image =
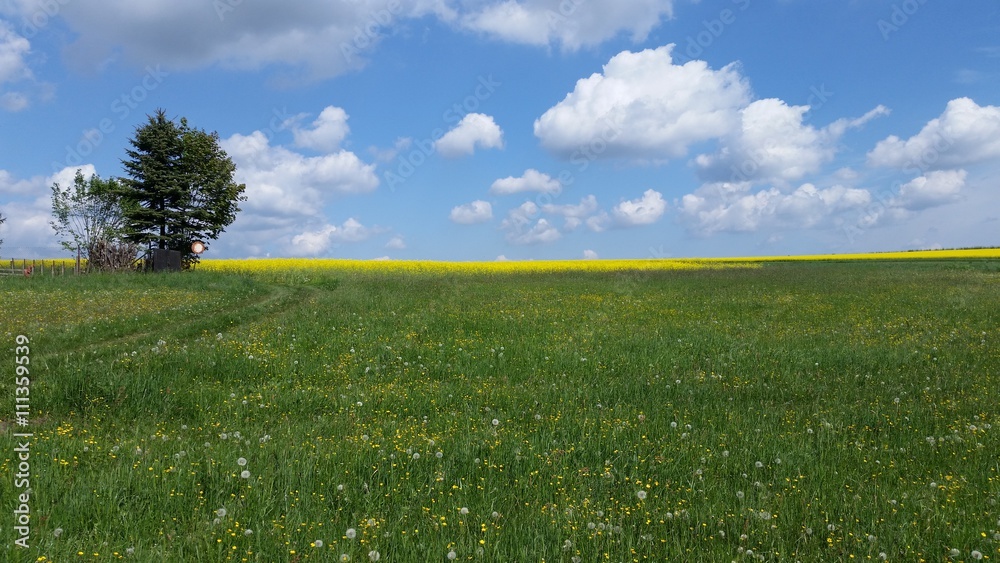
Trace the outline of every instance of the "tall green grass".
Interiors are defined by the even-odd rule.
[[[271,277],[200,272],[158,276],[92,276],[38,280],[0,279],[2,361],[12,370],[15,334],[31,338],[32,528],[28,551],[13,547],[14,479],[0,480],[9,525],[1,555],[11,561],[130,560],[141,561],[429,561],[714,561],[985,560],[1000,557],[1000,412],[1000,318],[1000,279],[994,262],[771,263],[758,270],[474,275],[328,271]],[[10,417],[3,416],[2,469],[10,477],[16,464]],[[13,377],[3,379],[0,394],[13,413]]]

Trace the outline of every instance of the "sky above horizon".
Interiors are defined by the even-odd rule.
[[[700,257],[836,253],[1000,245],[1000,4],[987,0],[952,3],[930,1],[674,0],[272,0],[0,0],[0,215],[0,258],[64,257],[50,224],[52,183],[68,184],[77,169],[104,177],[120,176],[128,140],[156,109],[218,135],[247,191],[238,219],[206,251],[206,259],[286,256],[454,260]]]

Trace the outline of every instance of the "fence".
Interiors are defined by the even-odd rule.
[[[19,261],[14,259],[7,261],[0,262],[0,276],[23,276],[27,277],[41,275],[54,275],[79,274],[83,271],[81,267],[81,262],[79,258],[75,260],[59,260],[23,259]]]

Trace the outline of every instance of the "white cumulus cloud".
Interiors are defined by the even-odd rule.
[[[667,203],[659,192],[649,188],[640,199],[623,201],[614,207],[612,214],[618,225],[626,227],[648,225],[656,222],[662,217],[667,208]]]
[[[751,95],[750,88],[734,63],[714,71],[703,61],[693,61],[680,65],[673,63],[672,45],[636,52],[624,51],[614,56],[603,68],[603,72],[578,81],[574,90],[535,121],[534,132],[544,147],[561,156],[586,159],[627,157],[663,160],[684,156],[692,144],[723,136],[739,128],[741,109],[748,105]]]
[[[272,145],[267,135],[259,130],[248,135],[236,134],[221,140],[220,144],[237,166],[234,180],[246,185],[246,201],[241,203],[241,213],[214,247],[235,256],[256,256],[268,253],[291,253],[296,256],[321,254],[335,242],[344,241],[342,233],[350,232],[353,225],[346,223],[332,230],[324,208],[335,198],[348,195],[370,193],[378,187],[379,181],[375,173],[375,165],[364,162],[353,152],[341,149],[331,153],[309,156],[280,145]]]
[[[800,186],[791,193],[786,193],[774,187],[753,192],[749,183],[705,184],[694,193],[685,195],[680,202],[679,213],[692,231],[704,235],[720,232],[753,232],[763,229],[785,228],[790,229],[808,228],[829,220],[837,214],[863,208],[872,200],[868,190],[838,186],[822,189],[808,183]]]
[[[545,204],[540,208],[544,213],[563,216],[565,220],[565,230],[570,231],[575,229],[581,225],[587,218],[595,214],[599,208],[595,195],[588,195],[582,199],[579,204]]]
[[[25,88],[35,91],[48,86],[37,83],[27,61],[27,57],[31,50],[31,45],[29,40],[16,32],[13,26],[5,20],[0,19],[0,110],[15,112],[25,109],[30,105],[31,99]]]
[[[353,243],[365,241],[382,230],[367,227],[354,218],[350,218],[340,225],[327,224],[317,229],[307,231],[292,237],[290,250],[294,255],[305,256],[315,256],[325,253],[338,243]]]
[[[562,189],[562,185],[558,180],[551,177],[534,169],[529,169],[520,177],[508,177],[496,180],[492,185],[489,192],[495,195],[508,195],[523,192],[539,192],[551,194],[558,194]]]
[[[900,187],[898,195],[890,201],[893,206],[913,211],[950,203],[957,200],[966,183],[967,175],[966,170],[938,170],[916,178],[904,184]]]
[[[873,166],[903,169],[912,172],[963,167],[1000,158],[1000,106],[981,106],[968,97],[950,100],[941,116],[930,121],[915,135],[905,140],[893,135],[879,142],[873,150],[868,153],[868,163]]]
[[[0,85],[9,82],[16,82],[24,79],[31,78],[32,74],[26,62],[25,58],[30,51],[30,44],[29,40],[15,32],[14,27],[4,20],[0,20]]]
[[[398,236],[394,236],[386,243],[385,248],[395,250],[402,250],[407,248],[404,237],[396,235]]]
[[[450,218],[453,222],[460,224],[475,224],[487,222],[492,219],[492,206],[488,201],[478,200],[471,203],[454,207],[451,211]]]
[[[694,162],[704,180],[712,182],[733,182],[756,181],[786,182],[800,179],[806,175],[818,172],[824,164],[832,161],[837,151],[837,142],[848,129],[859,127],[876,117],[888,113],[886,108],[879,106],[860,118],[839,120],[824,128],[818,129],[803,122],[810,106],[790,106],[780,99],[764,99],[755,101],[740,111],[740,126],[723,138],[718,153],[711,155],[699,155]]]
[[[513,244],[524,245],[528,245],[555,242],[563,236],[559,229],[552,225],[544,218],[540,218],[534,225],[521,228],[517,228],[511,227],[507,229],[507,240]]]
[[[326,153],[335,152],[347,136],[350,130],[347,122],[349,115],[341,108],[328,105],[312,123],[310,128],[293,127],[294,142],[297,146],[307,148]]]
[[[503,133],[492,117],[481,113],[469,113],[455,127],[435,142],[435,150],[443,156],[450,158],[472,155],[477,148],[487,149],[503,147]]]
[[[236,134],[221,141],[221,146],[233,159],[237,167],[236,180],[247,185],[247,201],[242,205],[247,211],[269,215],[299,216],[316,214],[320,209],[326,197],[331,195],[365,193],[375,190],[379,184],[374,165],[363,163],[354,153],[343,150],[322,156],[306,156],[281,146],[272,146],[264,133],[257,131],[249,135]]]
[[[562,233],[545,218],[540,217],[541,209],[538,205],[531,201],[526,201],[521,205],[509,211],[506,218],[501,222],[501,229],[505,232],[506,238],[509,242],[519,245],[527,245],[554,242],[562,237]]]

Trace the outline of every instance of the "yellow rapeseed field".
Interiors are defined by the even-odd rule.
[[[462,262],[404,260],[358,260],[336,259],[280,258],[261,259],[225,259],[203,260],[198,267],[208,270],[220,271],[268,272],[299,270],[336,270],[380,272],[445,273],[465,273],[469,274],[526,272],[543,273],[579,271],[603,272],[743,268],[757,268],[761,265],[742,261],[714,261],[690,259],[664,260],[575,260]]]
[[[468,274],[529,272],[542,273],[583,271],[602,272],[680,270],[738,268],[757,268],[764,262],[785,261],[876,260],[919,259],[963,259],[1000,258],[1000,248],[912,251],[898,252],[784,256],[717,258],[573,260],[483,261],[460,262],[417,260],[364,260],[312,258],[205,259],[200,262],[199,268],[216,271],[267,272],[299,270],[334,270],[385,272],[464,273]]]

